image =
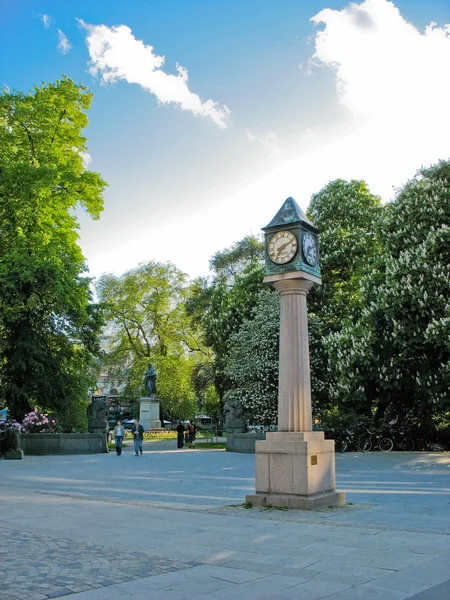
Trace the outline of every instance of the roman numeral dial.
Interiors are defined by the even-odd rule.
[[[288,263],[293,259],[297,252],[298,246],[296,237],[292,232],[286,231],[282,231],[274,234],[269,241],[267,250],[270,260],[275,263],[280,265]]]

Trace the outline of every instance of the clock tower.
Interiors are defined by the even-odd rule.
[[[265,273],[264,282],[273,286],[280,293],[280,326],[278,404],[278,432],[267,432],[265,441],[257,441],[255,447],[256,471],[255,494],[247,495],[246,502],[255,506],[268,506],[309,509],[345,503],[345,494],[335,490],[335,457],[333,440],[325,440],[323,432],[313,431],[312,417],[307,306],[307,295],[312,286],[321,284],[318,237],[318,230],[309,220],[293,198],[289,197],[269,224],[263,228],[265,235]]]
[[[268,225],[263,228],[265,235],[265,274],[267,282],[275,281],[280,274],[291,274],[290,278],[307,279],[317,284],[321,284],[318,237],[318,230],[310,221],[294,199],[289,197]]]

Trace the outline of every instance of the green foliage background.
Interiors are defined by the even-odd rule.
[[[89,370],[92,354],[98,352],[98,335],[102,322],[99,307],[92,302],[89,279],[83,276],[86,266],[78,244],[77,223],[72,210],[79,204],[96,220],[103,209],[102,193],[106,185],[98,173],[87,171],[82,161],[88,147],[81,131],[88,125],[86,113],[93,95],[84,87],[64,77],[61,81],[36,87],[30,94],[2,92],[0,96],[0,289],[0,394],[2,403],[8,406],[12,416],[19,419],[36,406],[59,413],[64,426],[73,416],[71,407],[84,402],[90,384]]]
[[[262,237],[250,235],[212,256],[210,277],[192,281],[172,264],[148,261],[120,276],[104,274],[96,285],[101,304],[93,303],[85,261],[78,244],[77,221],[73,211],[79,204],[96,220],[103,209],[102,195],[106,185],[99,174],[87,170],[83,160],[88,150],[84,134],[92,93],[65,77],[53,84],[44,84],[28,94],[2,91],[0,97],[0,402],[17,419],[36,407],[58,416],[64,429],[84,429],[88,389],[94,389],[99,367],[92,359],[101,356],[101,369],[127,399],[135,400],[145,393],[142,380],[149,361],[156,367],[163,414],[171,420],[190,418],[202,412],[221,419],[224,401],[239,399],[249,421],[268,424],[276,422],[278,373],[279,299],[276,293],[263,284],[264,248]],[[398,191],[395,200],[383,206],[364,181],[334,180],[312,196],[307,215],[319,230],[323,286],[313,288],[308,298],[312,394],[315,417],[325,421],[343,417],[346,424],[364,420],[380,424],[395,420],[426,431],[449,425],[450,412],[450,161],[442,161],[428,168],[423,168]],[[108,343],[100,354],[99,332]]]

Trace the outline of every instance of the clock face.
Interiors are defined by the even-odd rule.
[[[271,261],[277,264],[285,264],[292,260],[297,252],[297,240],[295,235],[288,231],[282,231],[274,234],[270,239],[268,243],[268,254]]]
[[[318,250],[317,241],[315,237],[310,233],[304,233],[303,235],[302,244],[303,254],[306,262],[311,266],[316,266],[318,259]]]

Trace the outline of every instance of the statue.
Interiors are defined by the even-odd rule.
[[[11,451],[19,451],[20,449],[20,445],[19,436],[20,432],[16,427],[12,427],[7,430],[7,449]]]
[[[107,420],[109,415],[109,410],[107,402],[104,398],[97,397],[99,398],[93,398],[91,402],[88,404],[86,412],[88,419],[88,429],[90,433],[99,428],[107,430],[108,426]]]
[[[226,422],[243,419],[244,414],[242,405],[240,401],[236,399],[232,399],[225,402],[224,407],[224,413]]]
[[[144,381],[144,386],[147,391],[149,396],[156,396],[156,371],[149,362],[148,368],[145,374]]]
[[[0,436],[0,454],[6,459],[22,459],[24,454],[23,451],[20,447],[20,432],[18,428],[14,427],[11,427],[2,432],[4,435]]]
[[[227,432],[230,436],[231,440],[231,434],[238,434],[245,433],[247,430],[246,421],[244,417],[244,411],[241,402],[238,398],[231,396],[232,397],[224,402],[224,415]]]

